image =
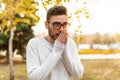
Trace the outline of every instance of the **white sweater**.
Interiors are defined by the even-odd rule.
[[[26,56],[27,64],[27,71],[29,80],[71,80],[73,76],[76,80],[80,80],[81,76],[82,78],[84,68],[83,67],[83,66],[79,58],[78,57],[78,51],[75,43],[72,39],[68,38],[68,40],[66,44],[67,45],[61,44],[63,43],[56,42],[53,44],[49,43],[45,38],[41,37],[37,38],[34,38],[29,41],[27,45],[27,52]]]

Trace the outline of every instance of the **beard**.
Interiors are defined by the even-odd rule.
[[[56,40],[60,34],[61,33],[58,33],[54,34],[51,30],[49,26],[48,31],[48,33],[50,37],[54,40]]]

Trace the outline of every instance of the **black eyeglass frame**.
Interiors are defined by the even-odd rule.
[[[59,23],[61,22],[56,21],[51,23],[54,29],[57,30],[59,30],[63,25],[63,28],[67,28],[70,24],[67,22]]]

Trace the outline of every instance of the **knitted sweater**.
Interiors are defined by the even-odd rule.
[[[55,42],[54,44],[49,43],[45,38],[41,37],[37,38],[34,38],[29,41],[27,45],[27,52],[26,56],[27,66],[27,71],[29,80],[71,80],[73,76],[76,80],[80,80],[81,76],[82,78],[84,68],[79,58],[78,57],[78,51],[75,43],[72,39],[68,38],[67,43],[65,44],[60,43],[56,41]]]

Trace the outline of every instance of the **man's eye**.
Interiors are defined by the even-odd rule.
[[[56,23],[55,22],[54,26],[58,27],[62,25],[60,23]]]

